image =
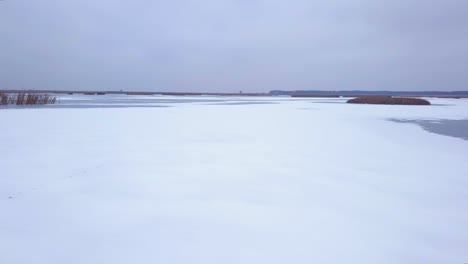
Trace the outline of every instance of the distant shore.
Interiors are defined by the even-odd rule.
[[[315,97],[333,98],[342,97],[355,97],[371,95],[380,96],[394,96],[417,97],[459,98],[468,98],[468,91],[451,91],[447,92],[439,91],[363,91],[359,90],[351,91],[346,90],[340,91],[305,90],[289,91],[274,90],[267,93],[245,93],[241,92],[237,93],[233,93],[197,92],[175,92],[153,91],[132,91],[94,90],[24,90],[0,89],[0,93],[28,93],[51,94],[67,94],[72,95],[76,94],[89,95],[156,95],[179,96],[287,96],[300,98]]]
[[[19,93],[23,92],[30,93],[39,93],[62,94],[67,94],[74,95],[72,94],[95,95],[117,94],[124,95],[159,95],[182,96],[200,96],[204,95],[213,96],[271,96],[267,93],[223,93],[201,92],[169,92],[147,91],[116,91],[108,90],[110,91],[98,90],[100,91],[94,90],[1,90],[0,88],[0,93]]]

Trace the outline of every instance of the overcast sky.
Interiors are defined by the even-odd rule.
[[[0,89],[45,89],[191,91],[248,92],[267,91],[275,89],[292,90],[300,89],[345,90],[468,90],[468,1],[464,0],[262,0],[72,0],[0,0]]]

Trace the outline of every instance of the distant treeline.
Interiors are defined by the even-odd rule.
[[[464,97],[468,97],[468,91],[446,91],[448,92],[440,91],[374,91],[352,90],[326,91],[322,90],[301,90],[289,91],[277,90],[273,90],[268,93],[271,95],[279,95],[302,96],[310,95],[319,96],[351,96],[349,97],[358,96],[376,95],[393,96],[425,96],[448,97],[457,97],[459,96]]]
[[[118,94],[123,95],[157,95],[180,96],[200,96],[204,95],[211,96],[268,96],[268,93],[246,93],[238,92],[240,93],[221,92],[217,93],[213,92],[172,92],[150,91],[125,91],[91,90],[12,90],[0,89],[0,93],[18,93],[41,94],[45,93],[50,94],[65,94],[72,95],[76,94],[91,95],[114,95]]]

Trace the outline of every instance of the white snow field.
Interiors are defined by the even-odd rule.
[[[390,263],[446,263],[461,264],[468,262],[468,140],[428,132],[416,124],[392,122],[387,119],[468,119],[468,99],[430,99],[432,106],[345,105],[345,99],[319,99],[276,97],[237,97],[71,96],[61,98],[60,105],[30,109],[0,109],[1,130],[0,135],[0,263],[9,264],[198,263],[283,263]]]

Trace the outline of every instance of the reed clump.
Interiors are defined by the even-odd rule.
[[[0,105],[36,105],[55,104],[57,99],[56,97],[45,94],[24,93],[10,94],[4,93],[0,93]]]
[[[374,104],[395,105],[430,105],[430,102],[424,99],[418,98],[393,97],[391,96],[361,96],[363,97],[359,97],[352,99],[348,100],[347,103],[362,104]]]

